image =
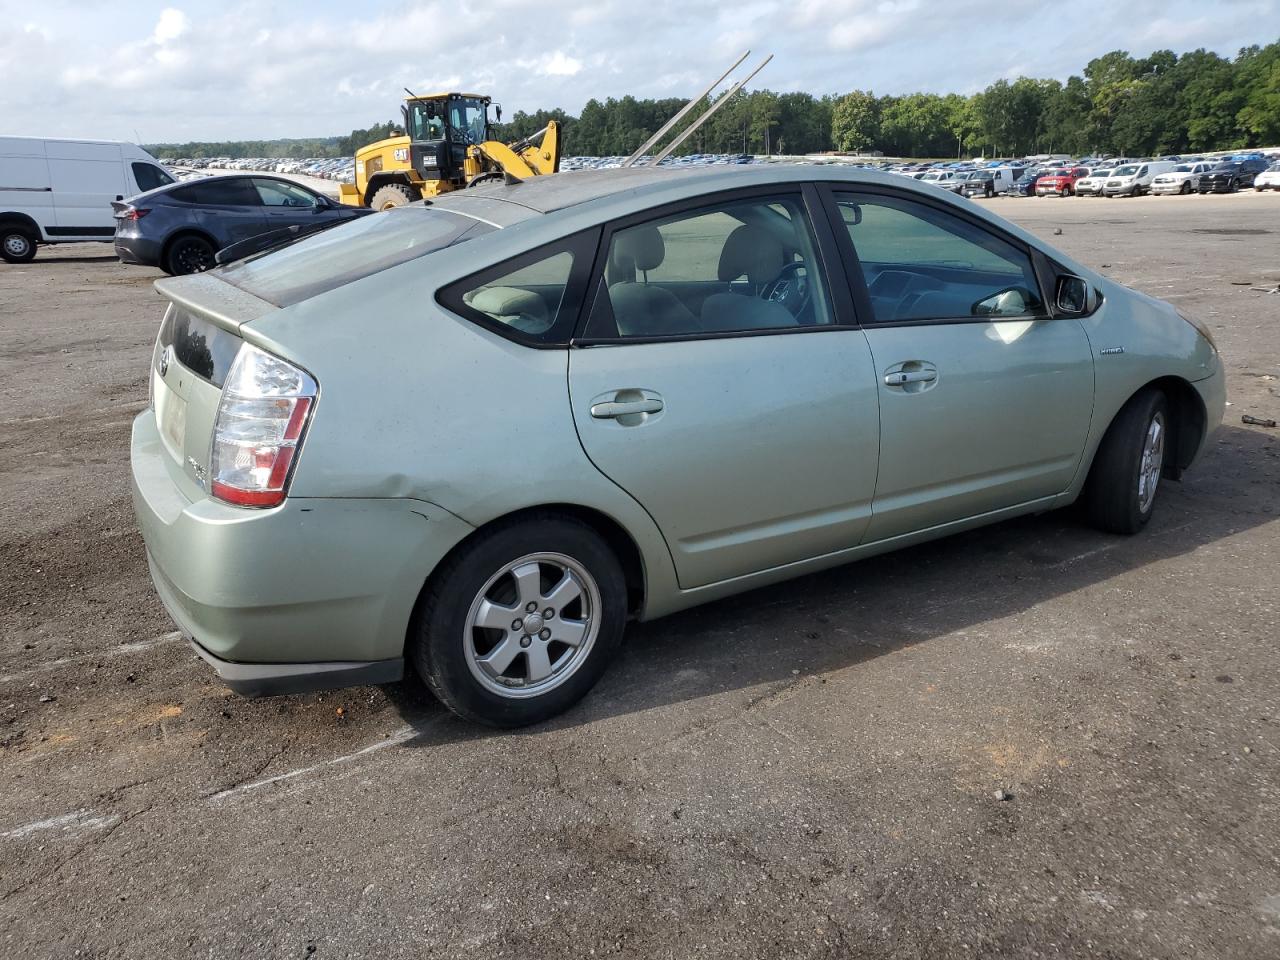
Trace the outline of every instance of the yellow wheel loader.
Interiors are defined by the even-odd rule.
[[[477,94],[447,93],[419,96],[410,93],[402,109],[406,133],[369,144],[356,152],[354,184],[340,184],[341,202],[380,210],[510,176],[520,179],[558,172],[560,161],[559,125],[553,121],[532,136],[510,144],[493,140],[489,113],[491,98]],[[501,107],[496,107],[496,119],[501,120]]]

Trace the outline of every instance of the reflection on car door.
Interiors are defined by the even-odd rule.
[[[1093,410],[1092,350],[1078,320],[1048,318],[1031,258],[1020,244],[937,206],[897,195],[839,193],[836,206],[858,259],[849,276],[866,281],[858,296],[871,316],[865,327],[877,375],[881,415],[880,467],[867,543],[1057,495],[1068,487],[1080,462]]]
[[[295,184],[264,178],[254,178],[253,185],[261,200],[264,214],[270,230],[293,226],[313,226],[334,219],[335,212],[327,205],[317,207],[317,197],[309,191]]]
[[[260,198],[246,176],[209,177],[185,186],[174,192],[185,202],[199,204],[194,212],[196,222],[225,246],[260,235],[268,229]]]
[[[648,510],[666,537],[682,588],[692,588],[856,546],[867,526],[875,480],[878,428],[874,372],[866,337],[860,330],[835,325],[827,285],[819,272],[807,215],[796,198],[760,201],[754,207],[700,211],[683,219],[616,230],[606,240],[610,274],[600,279],[584,346],[570,351],[569,382],[572,413],[584,448],[595,465]],[[801,262],[814,299],[812,307],[785,306],[799,278]],[[679,256],[679,264],[664,272],[665,257]],[[770,284],[781,272],[787,287]]]

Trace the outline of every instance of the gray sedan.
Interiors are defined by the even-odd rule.
[[[398,680],[410,664],[449,708],[479,722],[509,726],[539,721],[569,707],[593,686],[618,648],[628,619],[650,619],[711,600],[987,523],[1079,503],[1100,530],[1131,535],[1148,523],[1162,483],[1192,466],[1224,411],[1224,369],[1208,332],[1167,305],[1103,278],[1000,218],[915,181],[864,170],[773,166],[706,170],[632,169],[565,174],[462,192],[369,217],[194,277],[158,281],[169,303],[154,350],[150,402],[132,428],[133,495],[157,590],[177,624],[228,685],[249,695]]]

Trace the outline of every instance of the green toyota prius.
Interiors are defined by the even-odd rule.
[[[1224,369],[1208,331],[1170,306],[1102,277],[1004,220],[925,184],[860,169],[771,165],[763,168],[627,169],[563,174],[466,191],[357,220],[197,275],[158,281],[167,305],[152,358],[149,405],[132,427],[134,502],[158,594],[195,649],[232,688],[250,696],[398,680],[410,663],[440,700],[463,717],[504,727],[536,722],[566,709],[590,690],[618,649],[628,619],[641,620],[964,529],[1078,502],[1101,531],[1132,535],[1150,520],[1160,486],[1194,463],[1224,410]]]

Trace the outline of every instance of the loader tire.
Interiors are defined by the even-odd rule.
[[[407,185],[398,183],[392,183],[379,188],[372,196],[370,206],[374,210],[379,211],[406,205],[421,199],[420,194],[413,188]]]

